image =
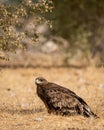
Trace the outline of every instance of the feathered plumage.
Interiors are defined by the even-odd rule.
[[[63,115],[71,116],[69,115],[79,115],[77,114],[87,117],[97,117],[96,114],[94,114],[90,108],[84,100],[77,95],[72,91],[68,89],[54,83],[51,83],[49,82],[45,79],[41,77],[37,78],[36,78],[35,82],[37,86],[37,93],[40,98],[44,103],[48,111],[48,113],[52,113],[60,115],[64,116]]]

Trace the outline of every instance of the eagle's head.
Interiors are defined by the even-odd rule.
[[[35,79],[35,84],[38,85],[45,85],[49,82],[47,80],[41,77],[39,77]]]

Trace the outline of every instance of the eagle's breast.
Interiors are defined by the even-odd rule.
[[[38,85],[37,88],[37,92],[38,96],[42,99],[44,98],[44,92],[45,94],[43,87],[42,87]]]

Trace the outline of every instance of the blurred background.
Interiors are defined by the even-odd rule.
[[[103,66],[104,62],[104,36],[103,38],[104,32],[104,1],[102,0],[100,2],[92,0],[79,1],[73,0],[74,1],[64,0],[62,2],[54,0],[50,1],[34,0],[1,0],[0,5],[0,45],[0,62],[1,62],[0,66],[8,66],[6,65],[13,66],[52,66],[56,65],[67,66],[86,66],[94,62],[95,66]],[[4,60],[9,60],[8,62]]]
[[[0,130],[68,130],[104,130],[104,35],[104,0],[45,0],[0,0]],[[34,83],[34,79],[40,76],[45,78],[49,81],[66,87],[72,90],[86,101],[91,108],[93,112],[97,114],[101,118],[94,120],[96,119],[87,119],[81,116],[63,117],[48,114],[46,108],[43,103],[38,97],[36,91],[36,86]]]

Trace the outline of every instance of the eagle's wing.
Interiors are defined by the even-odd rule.
[[[79,108],[78,107],[79,103],[80,103],[76,97],[75,96],[76,94],[75,93],[71,91],[72,92],[66,91],[68,90],[63,88],[55,85],[55,87],[47,89],[45,92],[46,96],[46,100],[49,108],[50,109],[53,111],[55,111],[56,114],[69,115],[67,114],[72,115],[78,113]]]
[[[88,116],[92,115],[90,116],[96,116],[91,110],[85,101],[81,98],[75,94],[75,93],[68,89],[63,87],[56,84],[51,84],[49,85],[53,87],[49,87],[51,88],[45,90],[46,100],[46,101],[48,105],[49,109],[51,109],[51,111],[55,111],[56,114],[68,115],[79,114],[86,116],[90,117]]]
[[[69,94],[71,93],[64,93],[66,92],[59,90],[61,89],[58,90],[54,89],[56,90],[52,89],[48,89],[50,90],[46,90],[47,95],[50,100],[49,99],[50,103],[55,104],[53,105],[61,108],[62,107],[71,107],[75,106],[78,102],[76,98],[71,95]]]

